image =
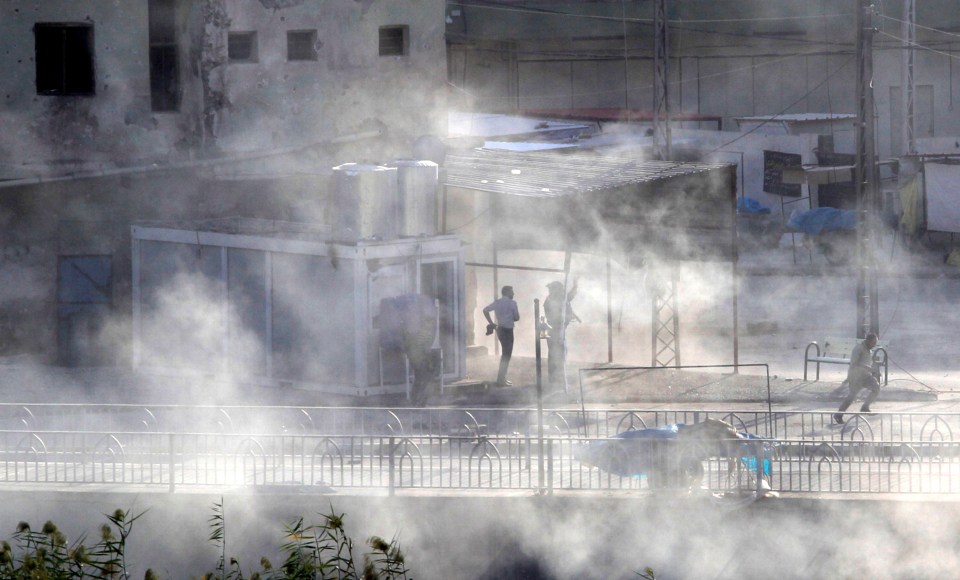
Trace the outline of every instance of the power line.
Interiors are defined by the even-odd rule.
[[[653,19],[649,18],[610,16],[594,14],[584,14],[526,7],[510,6],[497,3],[479,3],[464,1],[448,1],[449,5],[487,10],[565,17],[592,20],[620,22],[625,21],[634,23],[653,24]],[[853,16],[848,12],[841,12],[837,13],[813,15],[736,18],[690,19],[691,18],[672,19],[667,21],[671,26],[681,23],[703,24],[708,23],[739,23],[799,21],[821,19],[825,17],[833,18]]]
[[[960,38],[960,34],[941,29],[925,26],[915,23],[909,23],[917,28],[953,37]],[[883,14],[877,14],[880,18],[893,21],[899,24],[903,24],[907,23],[907,21]]]
[[[534,49],[522,50],[516,50],[488,47],[479,47],[474,44],[471,48],[472,52],[505,55],[511,54],[521,57],[526,57],[523,62],[529,62],[571,59],[578,59],[584,61],[599,61],[622,60],[624,56],[619,48],[600,48],[593,50]],[[772,52],[745,54],[689,54],[677,55],[674,59],[690,58],[711,59],[715,60],[735,58],[778,58],[784,56],[783,52]],[[834,45],[849,47],[849,50],[830,50],[826,49],[803,51],[799,50],[785,55],[790,56],[804,55],[809,56],[834,56],[840,54],[851,54],[853,47],[851,43],[834,43]],[[639,49],[628,57],[634,59],[650,59],[654,58]],[[709,46],[711,51],[727,48],[742,48],[742,45]],[[484,40],[476,37],[460,37],[466,41]],[[830,46],[824,43],[808,42],[812,44]]]
[[[708,153],[709,154],[715,153],[732,144],[742,139],[756,131],[766,124],[774,121],[779,117],[784,114],[816,91],[833,77],[840,73],[840,72],[855,59],[851,56],[835,71],[827,76],[819,83],[800,97],[774,115],[769,119],[765,120],[752,129],[741,134],[732,140],[721,145]]]
[[[752,33],[741,33],[690,27],[689,24],[702,24],[706,23],[723,24],[732,24],[762,22],[773,22],[848,17],[853,14],[840,12],[828,14],[795,16],[747,18],[729,19],[687,19],[681,18],[667,21],[671,29],[739,38],[761,39],[797,43],[809,43],[812,42],[801,38],[787,38],[774,34]],[[552,10],[488,4],[479,4],[464,2],[448,2],[454,5],[516,13],[563,17],[615,22],[624,24],[629,23],[653,26],[653,19],[632,17],[628,18],[624,15],[619,17],[590,14],[579,14]],[[827,42],[827,44],[850,44]]]
[[[955,54],[942,51],[915,42],[911,42],[895,35],[879,30],[878,29],[877,33],[898,41],[903,44],[909,45],[909,46],[953,59],[960,59],[960,55],[955,55]]]
[[[702,75],[698,74],[696,77],[674,81],[670,83],[674,88],[686,83],[698,82],[707,79],[719,78],[750,70],[755,70],[785,62],[797,58],[804,58],[812,56],[849,56],[849,53],[826,53],[818,51],[798,52],[776,58],[764,56],[753,56],[731,57],[744,59],[771,58],[773,59],[741,67],[736,67],[712,74]],[[573,97],[579,97],[609,94],[620,92],[620,88],[594,91],[574,92],[569,94]],[[512,96],[503,96],[479,97],[455,85],[451,85],[472,98],[485,101],[512,100]],[[536,95],[525,95],[526,98],[539,98],[555,96],[552,94],[540,94]],[[640,90],[652,89],[653,84],[649,83],[632,88]],[[684,57],[688,58],[700,58],[698,57]]]
[[[854,57],[851,56],[835,71],[827,76],[818,84],[806,92],[800,97],[779,111],[779,112],[760,122],[753,128],[740,134],[735,138],[714,148],[704,153],[704,157],[720,152],[725,148],[755,132],[767,124],[776,121],[778,117],[784,114],[821,87],[831,79],[838,74],[849,64],[854,61]],[[651,174],[651,176],[654,180],[658,175],[663,175],[683,165],[683,162],[674,162]]]
[[[699,34],[736,38],[745,38],[753,40],[762,40],[796,44],[810,44],[832,46],[852,46],[852,42],[838,41],[815,41],[797,37],[787,37],[771,33],[745,33],[706,29],[681,24],[688,21],[679,20],[676,24],[671,25],[671,29],[682,32],[701,33]],[[488,40],[490,37],[482,36],[478,37],[463,33],[459,33],[453,38],[471,41],[480,40]],[[743,46],[739,44],[730,44],[719,46],[708,46],[711,50],[719,48],[737,48]],[[589,37],[583,37],[576,40],[604,40],[605,38],[594,39]],[[647,21],[639,24],[648,25]]]

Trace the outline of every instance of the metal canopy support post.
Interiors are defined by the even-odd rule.
[[[493,299],[496,300],[500,298],[498,258],[497,228],[501,222],[500,217],[500,208],[499,197],[495,194],[490,194],[494,196],[491,200],[491,204],[494,204],[491,213],[491,222],[489,231],[493,232],[492,239],[492,257],[493,279]],[[500,347],[498,334],[494,341],[494,352],[496,356],[500,355]]]
[[[858,102],[856,174],[858,258],[857,305],[857,338],[863,338],[869,333],[879,333],[879,318],[876,256],[874,250],[876,225],[874,218],[878,215],[879,197],[877,189],[879,178],[875,153],[873,79],[873,29],[871,0],[857,0],[857,46],[858,68],[857,88]]]
[[[561,334],[560,345],[562,349],[559,357],[561,361],[561,365],[560,372],[562,377],[564,393],[568,392],[567,376],[566,371],[566,330],[569,322],[567,319],[567,312],[569,308],[569,275],[571,266],[572,256],[571,250],[567,249],[564,256],[563,303],[560,316],[561,324],[558,330]]]
[[[608,363],[613,363],[613,326],[612,303],[612,287],[611,264],[611,258],[607,257],[606,262],[606,279],[607,301],[607,335],[608,351]]]
[[[539,320],[540,318],[540,303],[539,299],[534,299],[534,320],[535,348],[536,376],[537,414],[538,469],[538,488],[542,495],[544,488],[544,445],[543,422],[543,402],[542,369],[541,337]]]
[[[438,186],[440,189],[440,195],[438,201],[440,203],[440,207],[438,213],[440,217],[439,231],[445,234],[449,233],[447,230],[447,216],[449,200],[448,192],[448,188],[446,184],[447,174],[446,169],[441,165],[438,172]]]
[[[733,225],[731,229],[731,252],[732,256],[731,273],[732,298],[733,348],[733,352],[734,374],[739,373],[739,320],[738,316],[739,312],[739,267],[738,269],[739,253],[737,227],[737,195],[734,193],[731,202],[731,217]],[[732,176],[732,183],[734,192],[736,192],[737,176],[735,172]]]
[[[668,51],[669,47],[668,24],[666,10],[666,0],[655,0],[654,5],[654,91],[653,100],[654,108],[653,131],[653,147],[655,156],[660,160],[670,160],[672,156],[672,150],[668,94],[669,77],[668,73],[669,55]]]
[[[657,286],[654,292],[653,300],[652,333],[652,366],[659,367],[675,366],[679,368],[681,364],[679,345],[679,314],[677,306],[677,278],[675,268],[671,274],[670,280]]]

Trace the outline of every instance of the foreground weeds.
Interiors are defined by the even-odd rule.
[[[132,517],[127,511],[117,510],[112,514],[106,516],[108,522],[99,527],[100,541],[88,547],[85,536],[71,543],[52,521],[46,522],[40,531],[33,530],[27,522],[20,522],[12,538],[12,544],[5,541],[0,544],[0,579],[25,579],[50,580],[79,578],[102,579],[128,579],[125,557],[126,543],[134,524],[145,512]]]
[[[237,558],[227,556],[227,522],[222,498],[214,504],[208,522],[210,532],[208,538],[218,551],[216,570],[199,576],[204,580],[295,580],[305,579],[370,580],[407,580],[408,571],[396,538],[389,541],[377,536],[370,537],[366,543],[367,550],[358,564],[354,554],[354,543],[344,530],[344,514],[337,514],[331,505],[329,514],[321,514],[320,524],[307,524],[302,517],[285,526],[283,539],[278,549],[284,559],[277,568],[265,557],[259,560],[260,569],[246,577]],[[27,522],[20,522],[10,541],[0,543],[0,580],[59,580],[64,579],[129,580],[126,557],[127,540],[135,523],[145,512],[132,516],[127,511],[116,510],[99,529],[99,541],[88,546],[85,535],[71,543],[53,522],[48,521],[40,531],[34,531]],[[154,570],[147,570],[144,580],[160,580]]]

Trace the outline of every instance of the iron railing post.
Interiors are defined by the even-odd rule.
[[[554,480],[553,463],[553,439],[547,441],[547,460],[548,464],[547,477],[547,491],[548,495],[553,495]]]
[[[175,480],[175,455],[174,434],[170,433],[168,436],[168,445],[169,451],[168,456],[169,492],[174,494],[176,485]]]
[[[395,438],[390,436],[389,440],[388,451],[389,449],[388,465],[389,495],[391,497],[395,495],[395,467],[394,452]]]
[[[753,446],[754,457],[756,458],[756,493],[758,498],[763,495],[763,487],[764,465],[765,458],[764,453],[764,446],[763,442],[755,442]]]

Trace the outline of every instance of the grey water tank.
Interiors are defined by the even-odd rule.
[[[397,160],[389,165],[397,168],[398,194],[399,204],[398,208],[399,236],[435,235],[437,231],[437,197],[439,177],[439,167],[435,162],[424,160]]]
[[[334,225],[334,235],[337,240],[349,241],[375,238],[387,240],[396,238],[398,234],[397,168],[366,164],[346,163],[333,168],[335,176],[335,191],[332,197],[331,220]]]

